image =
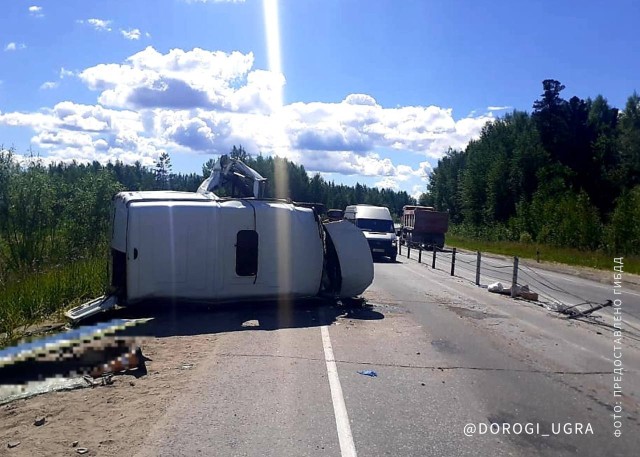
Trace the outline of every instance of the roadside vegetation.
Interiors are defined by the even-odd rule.
[[[603,96],[584,100],[574,96],[567,101],[560,96],[565,87],[556,80],[544,80],[542,97],[534,102],[532,114],[516,111],[484,126],[479,140],[470,142],[465,150],[451,150],[438,163],[431,176],[427,191],[420,199],[420,203],[448,212],[453,226],[447,243],[487,251],[535,258],[536,245],[540,250],[542,258],[558,262],[609,269],[614,257],[625,257],[625,271],[638,273],[638,258],[640,250],[640,96],[636,93],[630,96],[623,110],[611,107]]]
[[[111,200],[115,193],[125,190],[166,190],[195,191],[213,167],[213,159],[203,165],[203,174],[173,174],[169,154],[162,153],[153,167],[145,167],[140,164],[126,165],[120,162],[103,165],[97,162],[82,164],[74,163],[45,165],[37,156],[18,157],[14,150],[0,148],[0,347],[21,338],[27,328],[65,309],[106,293],[108,289],[108,267]],[[234,147],[230,152],[269,179],[265,196],[288,198],[292,200],[323,203],[329,208],[342,208],[353,202],[387,206],[398,215],[403,205],[416,203],[406,192],[396,192],[359,185],[353,186],[338,185],[325,181],[319,174],[310,178],[303,167],[279,158],[252,157],[241,147]],[[276,193],[274,183],[279,178],[275,170],[287,170],[288,181],[280,194]]]
[[[539,245],[531,243],[525,243],[514,241],[488,241],[457,235],[455,230],[447,235],[447,246],[455,247],[473,251],[479,251],[483,253],[493,253],[511,257],[516,256],[520,258],[539,260],[544,263],[558,263],[568,265],[586,267],[613,272],[614,265],[612,256],[602,251],[586,251],[573,248],[565,248],[548,245]],[[640,256],[624,257],[624,272],[640,275]]]

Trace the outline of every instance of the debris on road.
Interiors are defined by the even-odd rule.
[[[72,447],[74,447],[74,448],[78,446],[79,442],[80,441],[73,441],[72,443]]]
[[[77,448],[77,450],[76,450],[78,454],[84,454],[88,453],[89,450],[86,448]]]
[[[527,290],[528,291],[519,291],[518,296],[527,300],[534,301],[538,301],[538,294],[534,292],[531,292]]]
[[[523,298],[527,300],[538,301],[538,294],[530,291],[528,284],[523,286],[516,286],[515,295],[517,297]],[[502,283],[498,282],[489,285],[486,289],[490,292],[505,295],[511,295],[511,288],[505,288]]]
[[[567,319],[573,319],[581,317],[585,317],[600,309],[607,307],[614,305],[613,304],[612,300],[606,300],[605,303],[600,304],[587,302],[574,305],[570,306],[560,305],[556,306],[556,311],[563,314],[567,315]],[[590,308],[581,311],[578,307],[583,305],[590,305]]]
[[[247,327],[258,327],[260,326],[259,321],[254,319],[255,320],[250,320],[243,322],[241,326],[246,328]]]
[[[8,442],[7,446],[9,449],[14,448],[20,445],[22,443],[19,441],[16,441],[12,442]]]
[[[45,417],[38,417],[34,422],[34,426],[40,426],[44,425],[46,420]]]
[[[375,371],[371,370],[364,370],[362,371],[358,371],[358,375],[359,374],[371,377],[377,377],[377,373]]]

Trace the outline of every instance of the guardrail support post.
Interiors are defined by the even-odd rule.
[[[418,262],[419,263],[421,263],[422,251],[422,246],[420,243],[419,247]]]
[[[519,261],[518,257],[514,257],[513,274],[511,289],[511,296],[512,298],[516,297],[516,287],[517,283],[518,265]]]
[[[455,268],[456,248],[454,246],[452,253],[451,272],[451,276],[454,276]]]
[[[477,251],[477,256],[476,275],[476,285],[479,286],[480,284],[480,279],[481,259],[481,252],[479,251]]]
[[[539,249],[536,249],[536,257],[537,263],[540,263],[540,254]]]
[[[432,264],[432,269],[435,269],[436,261],[436,254],[437,246],[433,245],[432,246],[433,253]]]
[[[410,252],[411,248],[410,244],[407,244],[407,258],[410,259]]]

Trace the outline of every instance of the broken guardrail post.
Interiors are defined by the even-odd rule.
[[[456,250],[455,246],[452,251],[452,255],[451,270],[450,275],[454,277],[455,267]]]
[[[513,272],[512,282],[511,289],[511,296],[512,298],[516,297],[517,278],[518,270],[518,265],[519,261],[518,257],[514,257]]]
[[[476,285],[479,286],[480,284],[480,278],[481,258],[481,252],[479,251],[477,251],[477,256],[476,275]]]
[[[432,245],[433,256],[432,261],[432,269],[435,269],[436,261],[436,253],[437,247],[436,245]]]
[[[421,263],[422,251],[422,244],[419,245],[418,264],[419,263]]]

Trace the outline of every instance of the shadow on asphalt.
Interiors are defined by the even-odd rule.
[[[374,257],[373,260],[374,263],[392,263],[390,264],[396,263],[400,263],[402,262],[398,261],[401,260],[399,255],[398,258],[399,260],[392,260],[390,258],[386,257]]]
[[[284,299],[279,301],[261,302],[246,302],[217,304],[159,301],[148,301],[98,315],[91,321],[83,321],[82,325],[90,325],[96,322],[112,319],[125,319],[154,318],[150,322],[118,332],[118,336],[143,336],[164,337],[222,333],[240,331],[271,331],[286,328],[296,328],[315,327],[332,324],[339,317],[364,320],[379,320],[384,318],[383,314],[373,309],[372,305],[360,300],[346,300],[340,302],[318,299],[294,301]]]

